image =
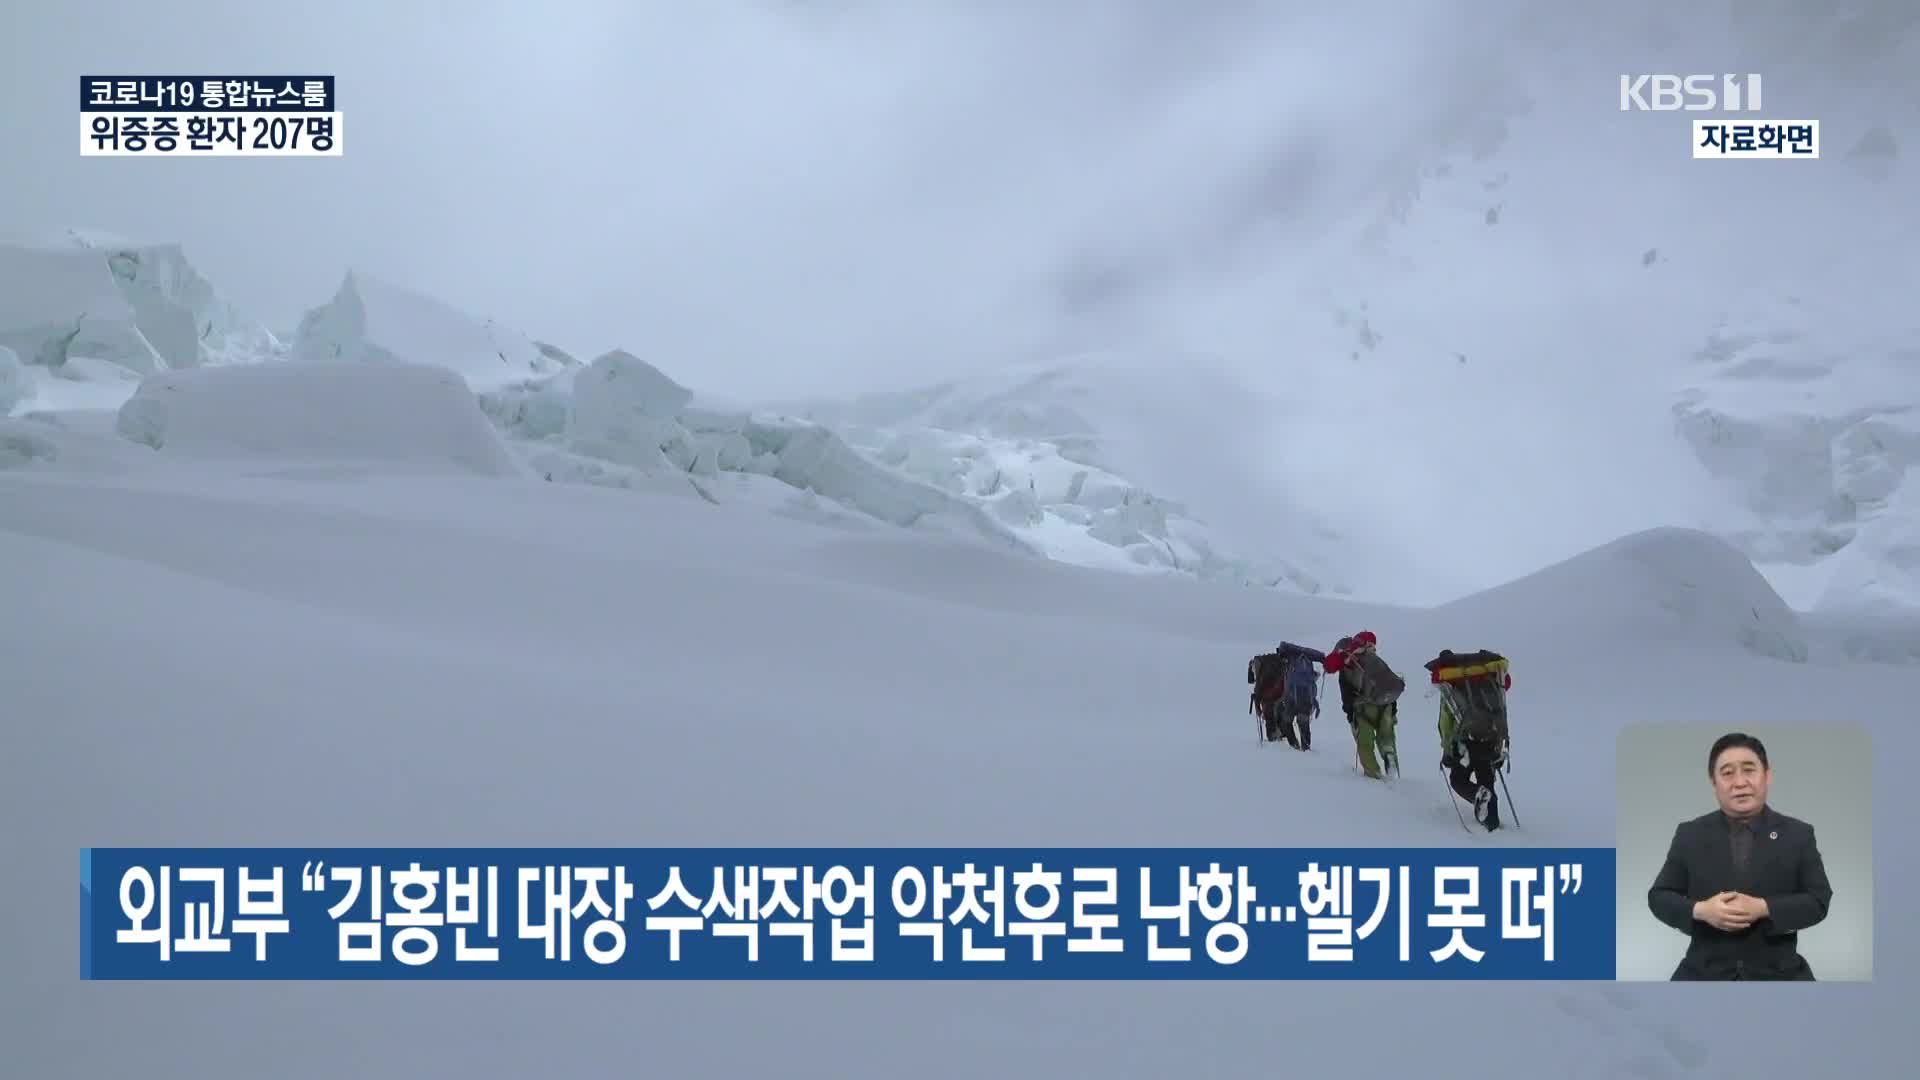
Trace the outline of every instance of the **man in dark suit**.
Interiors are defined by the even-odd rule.
[[[1723,736],[1709,750],[1709,774],[1720,809],[1677,826],[1665,861],[1648,892],[1648,905],[1656,919],[1690,936],[1688,949],[1672,975],[1672,980],[1814,980],[1813,970],[1797,948],[1798,933],[1823,921],[1833,895],[1811,825],[1773,810],[1766,802],[1772,774],[1764,746],[1756,737],[1737,733]]]

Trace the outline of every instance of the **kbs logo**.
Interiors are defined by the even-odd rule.
[[[1735,75],[1643,75],[1620,75],[1620,111],[1759,111],[1762,106],[1762,80],[1759,74]]]

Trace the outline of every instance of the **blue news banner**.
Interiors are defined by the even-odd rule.
[[[1615,977],[1613,849],[966,849],[737,848],[645,849],[135,849],[95,848],[81,851],[81,977],[96,980],[577,979],[707,980],[1172,979],[1349,980],[1611,980]]]

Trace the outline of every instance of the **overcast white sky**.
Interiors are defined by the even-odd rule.
[[[1295,298],[1317,287],[1350,302],[1370,290],[1363,263],[1336,267],[1333,255],[1445,146],[1464,146],[1531,101],[1534,151],[1501,167],[1536,174],[1533,243],[1490,263],[1435,232],[1403,297],[1432,296],[1428,284],[1513,307],[1517,288],[1560,274],[1559,290],[1517,302],[1535,313],[1627,267],[1574,245],[1694,247],[1696,273],[1812,274],[1803,247],[1822,235],[1860,241],[1912,218],[1912,198],[1863,209],[1858,194],[1834,197],[1838,168],[1634,160],[1671,118],[1617,113],[1615,74],[1628,70],[1765,72],[1770,114],[1818,115],[1835,158],[1871,119],[1914,131],[1913,4],[1741,4],[1752,22],[1769,10],[1810,9],[1736,39],[1718,5],[1691,5],[1683,23],[1654,4],[1159,0],[554,0],[537,4],[465,1],[326,4],[62,2],[14,6],[0,78],[0,201],[14,226],[83,225],[144,238],[173,238],[237,302],[283,330],[330,295],[349,265],[405,283],[584,355],[624,346],[702,389],[779,394],[905,383],[1071,341],[1164,341],[1220,353],[1249,370],[1272,364],[1275,335],[1299,334],[1298,362],[1320,363]],[[336,74],[346,123],[343,159],[109,159],[78,156],[75,111],[80,74]],[[1627,143],[1543,137],[1541,116],[1570,133],[1589,125]],[[1775,231],[1776,241],[1729,248],[1741,219]],[[1557,185],[1548,223],[1542,177]],[[1469,331],[1486,313],[1454,312]]]

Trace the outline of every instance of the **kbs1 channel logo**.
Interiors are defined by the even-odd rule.
[[[88,76],[80,78],[80,151],[82,156],[203,156],[337,157],[343,154],[342,120],[333,76]]]
[[[1619,107],[1621,111],[1752,113],[1762,112],[1763,82],[1761,74],[1685,75],[1673,74],[1619,75]],[[1817,120],[1747,120],[1702,117],[1692,121],[1692,156],[1696,159],[1739,159],[1776,158],[1819,159],[1819,125]]]

